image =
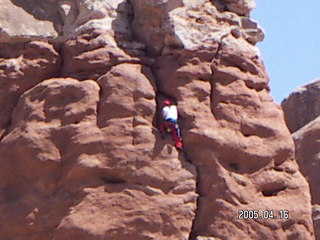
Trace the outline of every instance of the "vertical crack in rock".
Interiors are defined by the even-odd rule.
[[[96,123],[99,128],[101,128],[101,126],[99,120],[100,114],[100,110],[102,106],[101,107],[102,102],[101,104],[103,93],[103,89],[99,83],[98,82],[99,88],[99,98],[97,103],[96,110],[97,114]]]
[[[227,37],[230,34],[226,34],[221,37],[219,43],[218,41],[218,46],[214,55],[211,61],[211,72],[210,83],[211,87],[210,104],[211,105],[210,109],[212,113],[213,117],[215,117],[215,114],[213,110],[213,98],[214,90],[213,92],[214,87],[215,71],[213,66],[212,65],[217,66],[220,64],[220,55],[219,55],[221,50],[222,50],[224,44],[223,39]]]
[[[9,128],[11,124],[12,119],[12,115],[11,113],[9,121],[7,123],[5,127],[4,125],[4,130],[0,137],[0,143],[4,138],[9,132]],[[15,107],[14,105],[13,110]]]
[[[197,236],[197,233],[195,227],[196,227],[196,223],[198,216],[199,209],[200,203],[199,204],[200,199],[202,196],[201,192],[199,191],[200,173],[198,167],[190,160],[191,163],[195,166],[197,173],[196,189],[196,193],[198,194],[196,205],[196,208],[194,212],[194,218],[192,220],[192,224],[190,232],[188,239],[189,240],[195,240]]]
[[[200,180],[201,182],[200,174],[201,174],[196,164],[194,163],[193,163],[197,170],[197,191],[198,195],[197,202],[197,208],[196,208],[192,226],[190,234],[188,239],[191,240],[196,240],[198,235],[197,233],[196,224],[197,219],[199,216],[199,212],[201,207],[200,202],[201,197],[203,197],[203,194],[199,191],[200,185]],[[221,51],[224,44],[223,39],[227,37],[230,34],[226,34],[222,36],[218,42],[218,46],[215,52],[211,61],[210,62],[211,64],[215,64],[217,65],[221,63],[219,63],[220,55],[219,57],[220,51]],[[215,73],[211,65],[211,73],[210,80],[209,78],[211,88],[210,91],[210,105],[212,106],[213,93],[214,75]],[[215,114],[212,107],[210,107],[211,112],[213,116],[215,118]]]
[[[161,102],[166,98],[167,98],[174,101],[178,100],[171,94],[166,92],[163,88],[159,79],[159,77],[157,73],[157,66],[156,62],[158,57],[159,59],[162,55],[163,50],[165,46],[161,46],[163,47],[160,50],[156,51],[150,51],[150,49],[146,49],[145,53],[147,57],[152,59],[152,64],[150,68],[154,79],[155,79],[156,91],[156,101],[157,105],[156,107],[157,111],[156,116],[156,124],[153,126],[157,128],[156,132],[157,131],[158,133],[159,123],[159,118],[161,118]],[[192,160],[188,158],[188,157],[186,152],[184,148],[179,154],[181,161],[186,161],[189,163],[193,165],[196,170],[196,177],[195,175],[196,181],[196,193],[199,194],[198,190],[198,171],[197,167],[193,162]],[[128,2],[131,6],[133,12],[133,16],[131,24],[131,29],[133,29],[132,23],[134,20],[134,13],[133,9],[134,9],[133,5],[132,0],[128,0]],[[132,30],[134,40],[139,42],[141,38],[143,39],[143,37],[139,37],[135,37],[136,32],[135,34]],[[192,232],[193,224],[194,220],[192,220],[192,223],[188,239],[190,239]],[[183,126],[183,119],[179,119],[179,122],[180,128],[182,124]],[[196,208],[194,211],[194,219],[196,218],[196,214],[197,210]],[[150,45],[150,41],[145,44]],[[183,134],[182,137],[183,139]]]

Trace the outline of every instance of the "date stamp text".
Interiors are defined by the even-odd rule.
[[[257,210],[239,210],[238,213],[237,218],[240,219],[244,220],[253,219],[281,219],[279,220],[285,219],[289,219],[290,217],[290,215],[289,210],[265,210],[261,211]]]

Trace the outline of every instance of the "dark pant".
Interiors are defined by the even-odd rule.
[[[168,129],[172,129],[171,130],[176,132],[176,135],[180,138],[181,138],[181,134],[179,126],[176,120],[170,119],[166,119],[164,125],[165,123],[165,127]]]

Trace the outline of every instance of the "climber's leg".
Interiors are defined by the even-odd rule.
[[[171,132],[173,140],[175,144],[175,147],[180,150],[181,148],[182,150],[183,144],[182,139],[179,132],[179,128],[176,127],[177,124],[173,125],[172,123],[172,130]]]
[[[181,138],[181,134],[180,129],[178,123],[175,124],[175,129],[179,138]]]

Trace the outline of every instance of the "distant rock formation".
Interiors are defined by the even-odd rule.
[[[319,188],[320,176],[319,172],[320,168],[320,79],[314,82],[299,88],[283,101],[282,106],[284,110],[286,122],[288,126],[293,132],[292,136],[295,142],[296,152],[296,158],[300,166],[302,172],[307,179],[310,185],[313,205],[313,216],[315,231],[318,240],[320,237],[320,192]]]
[[[0,112],[0,239],[64,240],[77,239],[93,240],[154,239],[161,240],[290,239],[314,240],[309,187],[294,158],[294,144],[286,127],[281,109],[270,97],[267,73],[255,44],[264,39],[264,32],[248,17],[255,4],[250,0],[107,0],[23,0],[5,0],[6,7],[0,9]],[[161,100],[166,97],[176,101],[179,110],[184,148],[180,153],[173,146],[170,138],[162,139],[158,131]]]
[[[282,101],[281,105],[285,112],[285,121],[291,133],[295,132],[316,118],[320,115],[320,79],[311,83],[301,87],[296,90],[292,93],[285,99]]]

